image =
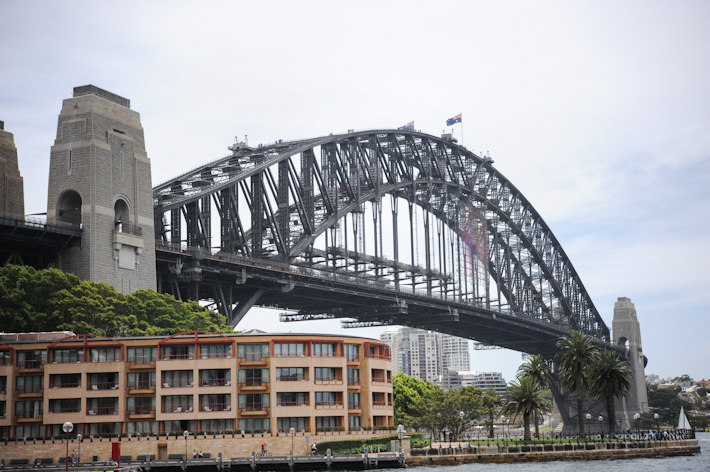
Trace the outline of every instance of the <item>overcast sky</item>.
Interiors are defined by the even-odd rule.
[[[318,136],[354,129],[395,128],[413,120],[418,130],[439,136],[447,118],[463,113],[463,127],[454,126],[455,136],[476,153],[489,152],[497,168],[530,200],[560,241],[609,327],[616,297],[629,297],[637,307],[649,373],[710,379],[709,297],[710,197],[710,2],[705,1],[339,2],[18,1],[2,0],[0,4],[0,119],[15,137],[28,214],[45,212],[49,159],[62,100],[70,97],[74,86],[93,84],[130,99],[143,124],[154,185],[224,154],[236,136],[248,135],[249,144]],[[277,331],[334,332],[339,322],[278,323],[276,311],[264,316],[248,315],[240,327]],[[519,352],[485,351],[474,354],[473,370],[500,371],[510,381],[521,361]],[[377,336],[381,330],[345,330],[347,334]]]

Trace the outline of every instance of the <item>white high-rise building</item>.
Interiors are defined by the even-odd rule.
[[[467,340],[445,334],[413,328],[401,327],[385,331],[380,337],[381,341],[389,345],[392,352],[393,362],[393,374],[400,372],[431,382],[438,382],[446,370],[470,370],[470,361]]]

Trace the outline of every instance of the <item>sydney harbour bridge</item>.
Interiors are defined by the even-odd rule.
[[[492,166],[492,160],[462,148],[446,135],[440,138],[414,131],[374,130],[252,147],[236,142],[230,155],[199,167],[154,188],[159,290],[185,299],[210,300],[235,325],[253,305],[279,307],[294,313],[281,315],[284,321],[339,317],[354,320],[343,322],[347,326],[398,324],[431,329],[529,353],[553,354],[556,340],[572,329],[578,329],[610,348],[610,334],[566,254],[548,226],[518,189]]]
[[[630,361],[634,376],[631,399],[624,403],[624,424],[629,424],[629,413],[647,411],[640,332],[633,303],[622,297],[614,308],[614,340],[565,252],[547,224],[520,191],[494,167],[492,159],[471,152],[446,134],[438,137],[412,130],[371,130],[253,146],[237,141],[230,147],[231,153],[154,187],[150,197],[150,162],[146,156],[141,123],[129,100],[91,85],[74,88],[74,97],[64,100],[50,162],[49,194],[46,224],[25,217],[12,134],[0,130],[0,153],[15,170],[5,176],[17,187],[16,209],[0,209],[0,251],[4,262],[60,267],[88,280],[107,281],[126,293],[148,286],[181,299],[200,301],[223,314],[236,326],[252,306],[283,309],[282,321],[342,318],[344,327],[403,325],[436,331],[551,359],[559,339],[572,330],[581,330],[602,348],[614,350]],[[569,426],[578,412],[561,407],[563,422]],[[565,394],[553,388],[557,406],[565,403]]]

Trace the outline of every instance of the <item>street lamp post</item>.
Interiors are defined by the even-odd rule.
[[[83,438],[82,434],[78,433],[76,439],[77,437],[78,445],[78,457],[77,464],[80,464],[81,462],[81,445]]]
[[[602,431],[602,426],[603,416],[601,415],[600,414],[598,418],[600,427],[599,431],[601,437]]]
[[[505,439],[506,432],[505,430],[506,418],[505,416],[501,416],[501,422],[503,430],[502,434]]]
[[[291,451],[293,454],[294,446],[294,442],[295,428],[291,426],[290,431],[292,438],[292,446]]]
[[[633,419],[635,420],[637,433],[637,438],[639,437],[640,433],[638,424],[640,416],[639,412],[638,414],[637,412],[635,415],[634,413]]]
[[[461,427],[460,434],[462,438],[464,435],[464,429],[465,431],[464,422],[465,413],[464,411],[460,411],[459,414],[459,416],[461,420]],[[460,442],[461,438],[460,437],[456,439]]]
[[[658,421],[659,417],[659,415],[658,413],[654,413],[654,417],[656,424],[656,430],[659,431]]]
[[[66,449],[65,462],[65,472],[68,471],[68,463],[69,459],[68,450],[69,435],[72,431],[74,426],[71,422],[65,422],[62,427],[63,430],[65,434]]]
[[[189,433],[186,429],[183,433],[183,435],[185,439],[185,462],[187,461],[188,455],[187,441],[189,434]]]
[[[592,417],[590,413],[588,413],[585,415],[587,422],[587,434],[589,434],[590,427],[590,423],[591,417]]]
[[[441,426],[441,417],[442,417],[441,413],[437,413],[437,428],[439,428],[439,430],[443,435],[443,429]],[[440,438],[441,440],[445,440],[445,436],[444,438]]]

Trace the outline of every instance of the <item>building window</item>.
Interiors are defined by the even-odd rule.
[[[151,414],[155,411],[156,407],[156,397],[128,397],[126,402],[128,414],[143,415],[147,415]]]
[[[361,394],[358,392],[348,392],[348,408],[351,409],[361,409]]]
[[[117,372],[112,373],[96,373],[88,374],[88,382],[90,390],[114,390],[119,388],[118,379],[119,377]]]
[[[41,418],[43,415],[43,400],[34,400],[32,401],[19,401],[15,402],[15,414],[16,418]]]
[[[155,388],[156,384],[156,372],[130,372],[127,374],[128,386],[129,389],[146,390]]]
[[[10,365],[10,352],[8,351],[0,351],[0,366],[5,366]]]
[[[237,349],[238,351],[238,357],[245,360],[249,362],[260,361],[265,358],[269,357],[269,344],[239,344]]]
[[[202,359],[215,358],[228,358],[232,357],[232,343],[228,344],[204,344],[200,345],[200,356]]]
[[[193,387],[193,370],[183,370],[181,371],[163,371],[163,387],[166,388]]]
[[[87,399],[87,413],[90,415],[118,415],[118,397],[106,398],[101,398],[93,398]]]
[[[16,390],[18,394],[39,393],[43,391],[43,386],[44,376],[20,376],[16,378]]]
[[[314,382],[335,382],[342,381],[342,379],[339,375],[338,377],[339,369],[327,367],[315,367],[314,370]]]
[[[277,395],[277,406],[285,407],[304,406],[308,406],[308,398],[309,394],[306,392],[278,392]]]
[[[345,349],[345,354],[346,360],[350,362],[355,361],[359,359],[359,345],[347,344],[346,343],[344,347]]]
[[[72,398],[70,399],[51,399],[49,402],[49,409],[51,413],[75,413],[81,411],[81,398]]]
[[[357,428],[361,428],[362,424],[361,423],[361,416],[349,416],[348,419],[348,423],[349,429]]]
[[[81,374],[78,373],[74,374],[54,374],[50,375],[50,384],[51,388],[76,388],[81,386]]]
[[[187,359],[189,360],[194,359],[195,345],[176,345],[174,346],[163,346],[163,359],[172,360],[183,360]]]
[[[182,432],[187,431],[196,432],[197,428],[197,420],[172,420],[162,422],[163,432],[170,433],[180,432],[182,435]]]
[[[233,429],[233,420],[229,419],[211,419],[207,420],[200,420],[200,429],[207,432],[232,431]]]
[[[193,412],[193,395],[175,395],[173,396],[162,396],[162,413],[172,413]]]
[[[89,423],[89,434],[97,436],[110,435],[119,434],[121,431],[121,423],[117,422],[105,422],[103,423]]]
[[[127,352],[128,362],[132,364],[139,365],[149,365],[157,361],[157,347],[128,347]]]
[[[75,349],[57,349],[52,352],[52,360],[54,364],[59,364],[78,363],[83,362],[83,350]]]
[[[43,436],[42,431],[45,427],[42,425],[19,425],[15,427],[15,439],[34,438],[42,438]]]
[[[307,376],[305,374],[307,368],[299,367],[289,367],[285,368],[277,368],[276,371],[277,381],[300,381],[307,380]]]
[[[0,376],[0,394],[4,394],[6,393],[7,381],[7,377],[5,376]]]
[[[338,392],[315,392],[315,404],[316,408],[321,407],[326,407],[324,408],[342,406],[342,401],[338,399]]]
[[[199,371],[200,379],[200,386],[227,386],[231,385],[231,369],[208,369]]]
[[[274,343],[275,357],[305,357],[305,343]]]
[[[17,366],[21,368],[31,369],[34,368],[38,368],[45,365],[46,361],[46,351],[42,350],[38,350],[34,351],[17,351]]]
[[[208,394],[206,395],[200,395],[200,411],[208,412],[217,411],[231,411],[231,395],[227,394]]]
[[[335,356],[336,348],[336,344],[327,343],[329,344],[321,343],[313,343],[312,346],[313,350],[312,355],[316,357],[331,357]]]
[[[146,421],[144,422],[130,422],[126,423],[126,432],[129,434],[151,434],[156,435],[158,432],[158,421]]]
[[[316,417],[316,427],[318,431],[332,431],[338,427],[338,417],[332,416],[327,416],[323,417]]]
[[[91,362],[94,363],[117,362],[121,361],[121,348],[90,348],[90,354]]]
[[[240,394],[238,397],[238,409],[246,411],[261,411],[264,409],[269,407],[269,394]]]
[[[240,430],[248,434],[253,433],[257,433],[266,432],[270,431],[270,419],[266,418],[249,418],[247,419],[239,419],[238,424]]]
[[[269,369],[239,369],[238,374],[238,381],[239,385],[248,386],[260,386],[264,384],[269,383]]]
[[[277,427],[279,432],[290,432],[290,429],[293,428],[298,432],[308,432],[308,417],[278,417],[277,420]]]
[[[360,385],[360,369],[354,369],[349,368],[347,369],[348,385]]]

